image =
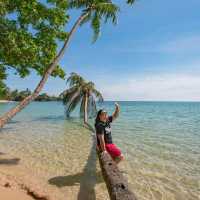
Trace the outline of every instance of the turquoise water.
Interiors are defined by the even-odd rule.
[[[195,200],[200,199],[200,103],[180,102],[119,102],[121,109],[120,117],[113,123],[112,128],[113,140],[121,149],[126,158],[124,162],[119,165],[127,178],[131,188],[139,199],[172,200]],[[86,190],[90,195],[84,199],[108,199],[108,195],[105,191],[105,187],[100,176],[98,166],[96,166],[96,157],[95,152],[92,148],[92,138],[90,132],[82,127],[80,120],[77,118],[78,114],[78,109],[69,120],[65,119],[63,106],[61,102],[46,102],[40,103],[34,102],[18,115],[0,133],[0,151],[7,151],[23,157],[27,166],[31,168],[39,174],[44,174],[48,182],[56,187],[60,187],[60,191],[71,195],[72,199],[80,199],[81,191]],[[111,115],[114,108],[114,102],[106,102],[97,106],[107,109]],[[14,104],[11,103],[7,104],[0,104],[0,114],[9,109]],[[82,184],[85,180],[88,183]]]

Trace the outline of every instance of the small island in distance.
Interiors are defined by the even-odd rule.
[[[17,90],[11,90],[7,87],[5,92],[3,96],[2,94],[0,97],[0,102],[18,101],[21,101],[32,93],[32,91],[27,88],[28,89],[20,91],[16,89]],[[34,100],[37,101],[43,102],[50,101],[62,101],[62,95],[57,96],[53,95],[50,95],[46,93],[42,93]]]

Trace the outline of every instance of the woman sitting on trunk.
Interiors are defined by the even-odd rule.
[[[118,117],[119,113],[119,106],[116,102],[115,105],[115,110],[112,116],[108,116],[106,111],[102,109],[98,111],[95,123],[96,132],[97,142],[97,147],[101,152],[102,154],[107,153],[111,154],[110,155],[116,163],[119,163],[122,159],[123,161],[124,157],[122,154],[120,149],[114,144],[112,140],[111,129],[111,123]]]

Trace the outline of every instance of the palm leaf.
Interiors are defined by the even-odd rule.
[[[103,19],[106,24],[108,20],[112,20],[110,21],[114,24],[118,23],[117,22],[117,14],[119,11],[119,7],[110,0],[69,0],[68,3],[68,8],[71,9],[82,9],[82,14],[84,14],[88,13],[87,17],[81,22],[81,25],[86,23],[89,22],[91,23],[91,26],[94,32],[93,38],[92,42],[94,43],[98,38],[98,37],[100,34],[101,21],[102,21]]]
[[[92,42],[95,43],[98,38],[100,34],[100,21],[101,17],[99,16],[97,12],[96,11],[93,17],[91,22],[91,26],[93,30],[94,33]]]
[[[81,102],[80,109],[80,117],[83,118],[84,116],[84,111],[85,99],[85,95],[84,95]]]
[[[104,3],[99,3],[95,5],[95,8],[97,12],[98,12],[100,16],[104,17],[105,21],[105,23],[109,20],[111,20],[113,24],[116,24],[117,22],[117,14],[120,10],[119,7],[111,2],[106,2]]]
[[[88,100],[88,116],[89,118],[93,118],[97,113],[96,103],[94,97],[91,95]]]
[[[69,117],[71,112],[72,112],[79,103],[82,97],[82,95],[77,95],[69,105],[66,110],[66,116]]]
[[[68,8],[71,9],[75,8],[76,9],[84,8],[88,6],[90,1],[84,0],[68,0]]]
[[[64,91],[65,93],[63,96],[63,105],[64,103],[67,107],[71,102],[72,100],[73,102],[73,97],[74,99],[76,95],[77,96],[80,92],[80,90],[76,87],[72,88],[69,88],[71,89]]]
[[[62,93],[61,92],[59,96],[61,96],[61,97],[66,95],[76,90],[77,90],[77,86],[74,86],[70,88],[66,90],[65,89]]]
[[[94,115],[96,115],[97,110],[96,105],[96,101],[94,100],[98,99],[99,101],[103,101],[103,99],[102,95],[99,91],[95,89],[95,84],[91,81],[88,82],[85,80],[79,75],[75,73],[71,73],[70,77],[67,79],[67,83],[68,83],[73,86],[61,93],[63,96],[63,102],[65,105],[65,109],[66,115],[68,118],[70,114],[81,101],[80,108],[80,116],[81,118],[84,117],[84,110],[85,104],[84,106],[86,94],[88,95],[88,103],[87,107],[88,117],[94,117]]]
[[[67,84],[69,84],[69,86],[74,86],[77,85],[75,86],[82,85],[84,83],[84,79],[79,75],[78,74],[73,72],[72,74],[71,72],[71,74],[67,80]]]
[[[91,81],[87,82],[86,82],[84,86],[86,88],[89,90],[92,90],[95,86],[95,84]]]
[[[99,91],[94,88],[93,89],[92,91],[91,91],[94,96],[95,94],[96,99],[100,102],[103,102],[104,100],[102,95]]]
[[[132,4],[136,1],[134,0],[127,0],[128,5],[129,4]]]

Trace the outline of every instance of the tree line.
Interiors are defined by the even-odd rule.
[[[15,90],[11,90],[2,82],[0,82],[1,89],[0,92],[0,100],[17,101],[21,101],[28,96],[32,94],[32,91],[28,89],[20,91],[16,89]],[[38,95],[34,101],[62,101],[63,98],[60,96],[50,95],[46,93],[42,93]],[[2,85],[3,83],[3,87]]]

